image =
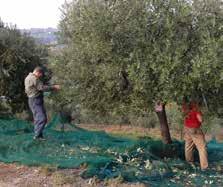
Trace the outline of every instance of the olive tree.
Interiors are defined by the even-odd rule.
[[[21,112],[22,110],[27,108],[27,100],[24,89],[24,80],[28,73],[32,71],[36,65],[42,65],[46,62],[47,52],[45,48],[36,44],[35,43],[34,39],[30,37],[26,34],[21,34],[21,32],[13,26],[6,26],[1,21],[0,26],[0,96],[6,96],[10,101],[10,105],[12,108],[13,112]]]
[[[66,88],[65,100],[71,100],[75,95],[83,106],[103,115],[110,113],[115,113],[123,115],[132,112],[139,115],[153,110],[156,104],[156,112],[160,121],[162,135],[164,143],[171,143],[165,108],[165,104],[169,102],[176,102],[180,104],[185,97],[196,97],[203,102],[208,100],[210,107],[218,105],[219,101],[212,95],[216,93],[220,96],[222,84],[222,55],[221,51],[222,47],[221,25],[222,11],[221,1],[206,1],[170,0],[166,1],[158,0],[131,0],[127,1],[123,0],[118,1],[112,0],[80,0],[64,4],[63,10],[64,16],[60,23],[61,39],[65,45],[63,53],[59,58],[64,60],[57,60],[54,68],[62,67],[63,69],[58,75],[62,80]]]

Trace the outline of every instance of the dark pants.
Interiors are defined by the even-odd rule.
[[[35,127],[34,128],[35,136],[37,137],[41,137],[43,135],[42,133],[45,126],[47,122],[47,117],[46,112],[44,106],[43,96],[37,96],[39,97],[29,98],[28,100],[29,106],[33,114],[34,122]]]

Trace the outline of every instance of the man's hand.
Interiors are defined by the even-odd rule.
[[[198,121],[201,123],[202,123],[202,118],[201,114],[197,114],[196,116]]]
[[[60,90],[61,89],[60,85],[53,85],[53,90],[56,91]]]

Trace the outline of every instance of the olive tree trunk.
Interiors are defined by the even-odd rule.
[[[156,113],[160,123],[160,127],[162,139],[163,143],[167,144],[171,144],[172,142],[169,130],[169,128],[167,120],[166,112],[165,108],[165,104],[161,103],[163,104],[156,104],[155,109]]]

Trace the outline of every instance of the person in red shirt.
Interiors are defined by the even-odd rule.
[[[200,165],[201,169],[204,170],[208,168],[208,159],[206,147],[205,137],[200,127],[201,127],[202,123],[202,113],[199,111],[197,103],[193,101],[189,103],[189,105],[184,104],[183,107],[183,111],[185,115],[184,120],[184,129],[185,149],[185,157],[186,161],[192,164],[193,164],[194,160],[194,157],[193,152],[195,147],[196,147],[199,153]]]

